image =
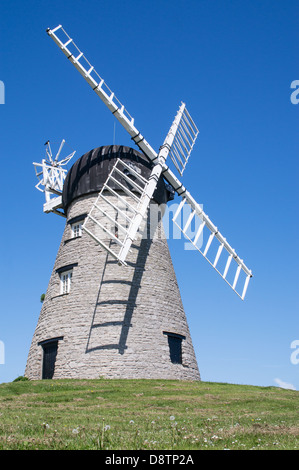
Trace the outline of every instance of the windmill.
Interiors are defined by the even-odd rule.
[[[166,163],[168,156],[181,178],[185,169],[199,132],[185,104],[181,104],[164,142],[157,153],[136,127],[133,118],[63,28],[59,26],[53,29],[46,29],[49,35],[129,134],[141,152],[125,147],[115,146],[95,148],[76,161],[64,180],[62,198],[56,201],[67,216],[67,223],[27,361],[26,374],[33,378],[40,378],[41,368],[45,378],[56,377],[95,377],[99,375],[110,377],[155,377],[189,379],[200,379],[191,339],[161,221],[161,214],[158,208],[173,198],[174,191],[181,199],[173,217],[173,222],[189,242],[207,261],[240,298],[244,300],[252,273],[193,197]],[[87,332],[88,314],[85,308],[94,285],[94,278],[101,280],[93,294],[96,298],[91,324]],[[81,235],[80,244],[72,252],[69,241],[70,233]],[[71,284],[73,301],[65,300],[65,295],[70,293]],[[56,296],[58,279],[58,274],[60,279],[60,294]],[[149,240],[144,236],[149,230],[153,233]],[[51,210],[56,213],[58,207],[53,203]],[[79,304],[83,314],[76,313]],[[190,233],[191,223],[197,228]],[[159,215],[152,221],[152,212]],[[77,285],[80,289],[75,290],[75,273]],[[79,255],[80,263],[73,257]],[[84,342],[86,351],[81,350]]]

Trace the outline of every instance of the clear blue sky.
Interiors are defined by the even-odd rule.
[[[298,0],[200,0],[56,1],[17,1],[1,3],[0,32],[0,79],[5,85],[5,104],[0,105],[1,137],[0,141],[2,221],[1,240],[1,297],[0,340],[5,344],[5,364],[0,364],[0,382],[7,382],[24,373],[28,351],[41,308],[40,295],[46,290],[64,227],[64,219],[42,213],[43,195],[35,189],[36,180],[32,163],[44,157],[44,142],[48,139],[59,142],[64,138],[78,157],[93,148],[112,143],[115,119],[44,31],[61,23],[135,119],[136,126],[156,150],[161,145],[181,101],[185,101],[201,133],[182,179],[185,185],[254,273],[245,302],[241,301],[198,253],[185,251],[182,239],[169,242],[201,374],[203,380],[268,386],[286,383],[299,390],[299,365],[291,362],[291,343],[299,338],[298,297],[298,142],[299,106],[291,103],[291,81],[299,80],[298,59]],[[133,145],[118,123],[116,129],[116,144]]]

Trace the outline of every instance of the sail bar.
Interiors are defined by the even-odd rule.
[[[246,298],[245,297],[249,282],[251,276],[248,275],[246,278],[242,294],[242,299]]]
[[[224,273],[223,274],[223,278],[226,279],[226,276],[228,272],[228,270],[230,266],[231,262],[233,258],[233,256],[231,253],[227,260],[225,267]]]
[[[213,264],[213,267],[216,267],[217,264],[221,254],[222,250],[224,246],[223,244],[220,244]]]

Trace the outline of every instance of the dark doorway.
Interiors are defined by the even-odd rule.
[[[43,360],[42,379],[52,379],[54,374],[56,358],[58,349],[58,340],[54,341],[48,342],[42,345],[43,347]]]
[[[169,351],[170,355],[170,359],[173,364],[182,364],[182,340],[187,338],[184,336],[173,333],[167,332],[163,332],[168,338]]]
[[[182,362],[182,340],[181,338],[168,335],[168,339],[170,355],[171,362],[175,364],[181,364]]]

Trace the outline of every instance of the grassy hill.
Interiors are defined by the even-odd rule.
[[[299,449],[299,392],[270,387],[263,387],[203,382],[188,382],[161,380],[100,380],[69,380],[23,381],[0,384],[0,449],[70,449],[145,450],[246,449]]]

